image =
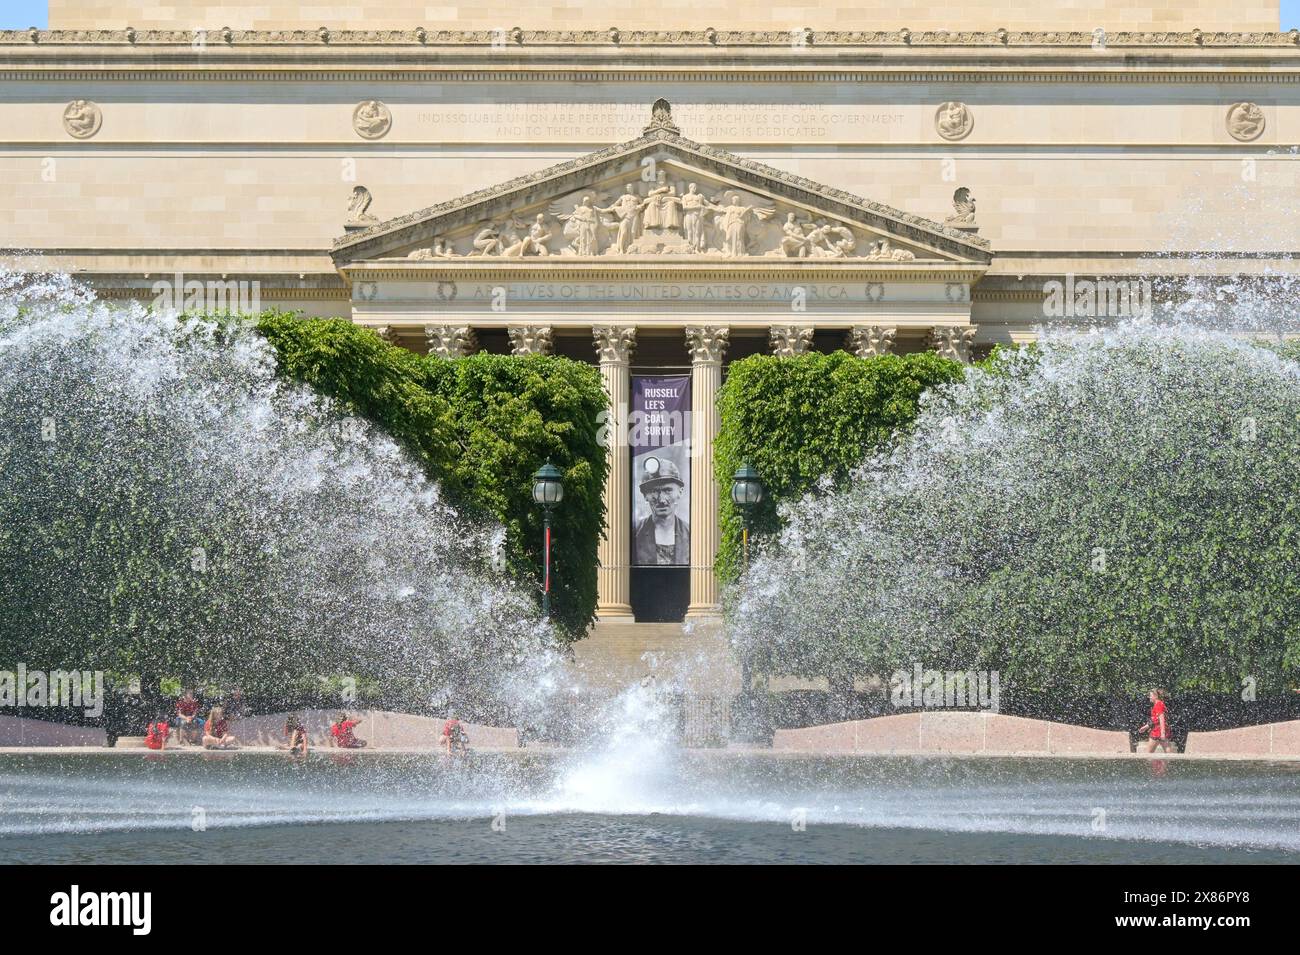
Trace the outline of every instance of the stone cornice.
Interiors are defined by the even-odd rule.
[[[516,27],[506,31],[487,30],[465,31],[434,30],[418,27],[407,30],[234,30],[217,26],[208,30],[0,30],[0,46],[196,47],[199,42],[206,47],[389,47],[452,48],[465,47],[518,48],[542,46],[627,48],[631,47],[788,48],[795,46],[822,48],[952,47],[1003,48],[1035,47],[1092,49],[1101,37],[1089,31],[912,31],[905,28],[883,31],[748,31],[704,29],[690,30],[527,30]],[[1300,31],[1274,32],[1231,32],[1196,30],[1104,33],[1105,48],[1185,48],[1220,49],[1300,47]]]
[[[976,283],[985,273],[985,267],[961,263],[876,263],[823,260],[756,259],[749,261],[653,257],[634,263],[553,257],[513,260],[513,264],[489,260],[457,259],[406,263],[400,260],[352,263],[340,268],[340,274],[349,282],[379,281],[558,282],[701,282],[790,281],[794,282],[905,281]]]

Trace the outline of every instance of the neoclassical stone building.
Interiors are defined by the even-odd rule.
[[[1056,287],[1176,288],[1162,280],[1197,275],[1282,289],[1300,243],[1300,35],[1278,31],[1276,2],[1072,3],[1066,13],[1026,0],[935,5],[849,0],[763,10],[724,0],[650,6],[622,1],[541,6],[361,0],[315,8],[256,0],[52,0],[50,31],[0,31],[0,223],[7,262],[77,272],[108,297],[154,299],[166,283],[254,283],[260,305],[347,316],[408,348],[456,357],[474,350],[554,353],[600,364],[618,424],[638,375],[689,380],[691,460],[708,461],[717,424],[714,397],[731,360],[759,352],[849,349],[862,355],[932,348],[961,359],[1035,336],[1042,324],[1079,318],[1052,305]],[[709,466],[689,468],[689,567],[675,568],[681,600],[665,600],[631,559],[637,489],[654,485],[623,441],[613,443],[600,581],[602,620],[708,615],[716,604],[717,493]]]

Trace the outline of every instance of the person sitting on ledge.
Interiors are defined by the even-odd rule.
[[[450,756],[455,752],[468,753],[468,736],[463,725],[453,712],[445,722],[439,742],[446,755]]]
[[[229,731],[229,727],[223,707],[217,706],[212,709],[205,724],[202,742],[205,749],[239,749],[239,741]]]
[[[202,742],[203,721],[199,714],[200,705],[193,689],[187,689],[176,703],[176,726],[179,743],[191,742],[197,745]]]
[[[355,738],[353,730],[361,721],[357,719],[349,719],[347,713],[340,713],[338,721],[331,726],[331,744],[341,748],[363,748],[367,745],[367,741]]]
[[[298,751],[305,757],[308,753],[308,738],[305,728],[297,714],[290,714],[286,719],[285,734],[287,741],[287,748],[290,753]]]
[[[1171,751],[1172,740],[1165,701],[1168,695],[1163,689],[1153,688],[1149,692],[1149,699],[1152,704],[1149,722],[1139,729],[1139,734],[1150,731],[1148,746],[1146,751],[1151,754],[1159,745],[1166,754]]]
[[[148,748],[154,750],[164,750],[170,731],[170,724],[164,710],[155,715],[155,719],[148,724],[144,744]]]

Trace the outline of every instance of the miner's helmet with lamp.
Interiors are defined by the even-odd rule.
[[[642,465],[642,471],[639,489],[644,494],[663,486],[674,483],[680,487],[684,488],[684,483],[681,478],[678,466],[672,461],[651,456],[645,459]]]

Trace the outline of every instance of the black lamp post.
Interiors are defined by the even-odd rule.
[[[764,487],[758,472],[746,463],[742,463],[734,473],[731,489],[731,500],[740,513],[742,522],[743,554],[746,570],[749,562],[749,536],[753,509],[761,502],[764,494]]]
[[[746,571],[749,565],[749,536],[753,509],[763,500],[764,488],[758,472],[747,463],[742,463],[734,473],[731,488],[731,500],[740,513],[742,524],[743,558]],[[752,680],[749,660],[746,655],[741,662],[741,678],[743,693],[750,693]]]
[[[550,563],[552,516],[552,509],[562,501],[564,492],[561,471],[548,461],[533,476],[534,482],[532,492],[534,501],[543,508],[544,518],[544,567],[543,590],[543,613],[546,618],[550,618]]]

